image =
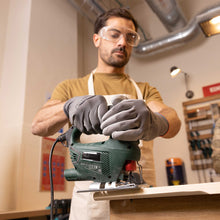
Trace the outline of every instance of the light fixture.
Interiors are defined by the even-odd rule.
[[[171,66],[170,73],[171,77],[174,78],[181,72],[181,69],[180,69],[175,66],[173,66],[172,68]]]
[[[174,78],[181,73],[185,74],[184,75],[185,82],[186,88],[186,94],[185,94],[188,99],[189,97],[189,99],[193,97],[194,95],[193,91],[188,89],[188,82],[189,74],[188,74],[184,72],[179,68],[175,66],[173,66],[172,68],[171,66],[170,73],[171,77]]]
[[[202,30],[207,37],[209,37],[213,35],[218,34],[220,33],[220,16],[215,16],[217,17],[214,17],[209,20],[204,21],[199,23],[200,26]]]

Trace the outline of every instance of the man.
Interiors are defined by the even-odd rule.
[[[98,17],[95,23],[95,32],[93,38],[94,44],[98,51],[98,63],[96,69],[90,74],[82,78],[69,80],[60,83],[55,89],[50,100],[44,105],[36,115],[33,121],[32,128],[32,133],[36,135],[45,136],[52,135],[65,125],[68,121],[90,137],[91,134],[104,134],[106,137],[111,135],[114,139],[131,141],[138,140],[144,140],[142,145],[142,157],[145,158],[143,165],[145,166],[149,161],[153,163],[152,158],[152,149],[147,151],[146,143],[159,136],[166,138],[170,138],[176,135],[180,128],[180,121],[175,111],[163,103],[158,91],[147,83],[135,83],[128,75],[124,73],[125,66],[129,60],[133,46],[137,45],[139,41],[139,36],[137,32],[137,23],[131,14],[126,9],[112,9]],[[76,194],[74,189],[70,219],[109,219],[109,208],[107,202],[97,202],[93,201],[92,195],[86,193],[82,195]],[[154,185],[155,177],[152,173],[153,167],[145,178],[146,182]],[[80,182],[75,182],[75,188],[82,188],[88,183]],[[108,105],[113,106],[108,111]],[[81,213],[78,217],[77,212]]]

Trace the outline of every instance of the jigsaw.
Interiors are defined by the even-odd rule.
[[[142,176],[142,169],[138,162],[140,159],[140,150],[138,146],[139,141],[130,142],[122,141],[115,140],[110,137],[107,141],[93,143],[89,143],[85,144],[79,142],[79,140],[81,133],[77,128],[71,127],[69,131],[66,139],[68,148],[69,148],[71,160],[75,168],[68,169],[64,171],[64,175],[67,181],[94,181],[89,188],[78,192],[105,191],[109,191],[131,189],[135,189],[140,187],[138,186],[144,183]],[[140,174],[136,173],[136,163],[138,166]]]

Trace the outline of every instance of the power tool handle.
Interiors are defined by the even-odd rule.
[[[82,133],[82,132],[77,129],[77,128],[73,126],[74,127],[71,127],[72,130],[69,135],[72,136],[72,143],[75,144],[73,143],[78,143],[78,141]],[[70,136],[69,139],[70,141]]]

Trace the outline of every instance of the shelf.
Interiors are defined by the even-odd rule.
[[[186,120],[187,122],[194,121],[203,120],[207,119],[211,119],[212,118],[211,115],[203,115],[194,117],[190,118],[187,118]]]
[[[220,99],[220,94],[216,94],[218,95],[215,95],[207,97],[196,99],[184,102],[183,101],[183,106],[188,106],[196,104],[204,103],[209,102],[211,101]]]
[[[217,109],[213,110],[212,104],[217,104],[218,108],[220,108],[220,94],[213,96],[202,98],[192,100],[182,103],[186,128],[187,138],[189,143],[194,143],[193,149],[190,144],[188,147],[190,154],[191,166],[192,170],[197,170],[206,169],[212,167],[212,160],[210,155],[208,160],[203,160],[206,162],[203,164],[198,164],[201,160],[205,159],[205,155],[207,158],[207,148],[212,152],[211,146],[211,142],[213,137],[213,125],[214,121],[213,116],[213,112]],[[197,142],[201,140],[203,142]],[[193,134],[193,138],[192,135],[190,135]]]
[[[207,125],[196,126],[192,126],[190,130],[189,128],[187,131],[187,133],[193,131],[197,131],[208,130],[213,128],[213,124],[205,124]]]
[[[213,135],[210,133],[211,134],[206,134],[193,137],[190,137],[187,139],[191,141],[192,140],[198,140],[211,139]]]

